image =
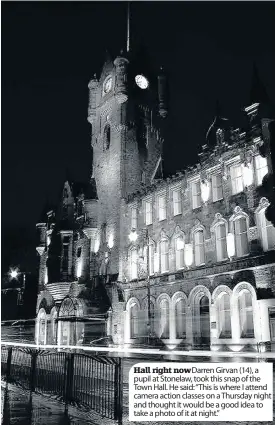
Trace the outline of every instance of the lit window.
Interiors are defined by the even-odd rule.
[[[178,215],[182,213],[181,195],[181,193],[180,189],[176,190],[175,190],[171,193],[173,193],[173,212],[174,216]]]
[[[201,185],[199,180],[197,181],[192,183],[192,208],[195,209],[200,207],[201,205]]]
[[[253,313],[252,298],[251,293],[247,290],[243,290],[242,292],[241,290],[238,300],[239,310],[240,322],[241,334],[241,338],[254,338],[254,330]]]
[[[260,230],[259,228],[263,250],[266,251],[273,249],[275,249],[275,228],[271,222],[266,219],[265,213],[265,209],[263,209],[259,214],[259,222]]]
[[[262,184],[263,177],[268,173],[268,170],[267,159],[263,157],[260,155],[259,155],[255,157],[256,175],[257,186]]]
[[[167,240],[163,240],[160,244],[160,252],[161,256],[160,260],[161,266],[161,272],[163,273],[168,271],[169,269],[169,257],[168,246],[168,242]]]
[[[162,300],[160,304],[160,338],[167,339],[169,338],[169,305],[168,300]]]
[[[138,335],[138,307],[136,303],[130,307],[130,338],[133,339],[137,337]]]
[[[222,338],[232,338],[231,321],[230,296],[227,294],[222,294],[220,298],[218,300],[218,315],[219,323],[218,321],[219,333],[219,337]]]
[[[154,262],[155,254],[154,245],[155,244],[151,243],[149,245],[149,274],[152,275],[154,274]]]
[[[227,252],[226,233],[226,227],[224,223],[220,224],[216,227],[216,245],[217,261],[221,261],[227,258]]]
[[[137,208],[133,207],[132,209],[131,207],[131,228],[133,229],[137,229]]]
[[[166,218],[166,199],[165,195],[162,195],[158,197],[158,203],[159,217],[159,221],[165,220]]]
[[[130,251],[130,259],[131,275],[131,279],[137,279],[138,275],[137,262],[138,258],[138,254],[136,249],[134,249]]]
[[[185,300],[182,298],[176,302],[175,308],[176,326],[176,338],[180,339],[181,338],[185,338],[186,336],[186,305]]]
[[[175,240],[176,254],[176,269],[182,269],[184,266],[184,240],[182,236],[178,236]]]
[[[237,257],[240,257],[245,255],[249,253],[249,249],[247,227],[247,221],[245,217],[241,217],[241,218],[235,220],[234,223],[235,243],[236,249],[236,253]]]
[[[204,241],[204,239],[203,231],[201,230],[200,230],[196,232],[195,232],[194,236],[195,254],[195,265],[197,266],[201,265],[205,263]]]
[[[239,193],[243,191],[244,187],[242,171],[242,167],[240,163],[239,165],[232,166],[230,171],[231,171],[232,192],[233,195]]]
[[[213,202],[217,201],[223,198],[222,181],[222,176],[219,174],[217,174],[212,176],[212,194]]]
[[[147,225],[151,225],[152,223],[152,201],[145,201],[145,224]]]

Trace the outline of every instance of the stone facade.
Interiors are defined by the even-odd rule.
[[[48,212],[47,219],[38,224],[39,240],[37,248],[40,258],[39,294],[37,304],[37,324],[36,335],[38,343],[80,344],[100,339],[118,346],[144,345],[150,336],[154,342],[171,348],[210,347],[217,350],[226,348],[237,351],[249,347],[256,349],[261,342],[270,347],[275,336],[274,258],[275,230],[265,219],[264,212],[269,203],[261,194],[261,178],[271,170],[271,162],[262,158],[258,148],[263,144],[270,146],[272,135],[269,129],[271,120],[260,114],[259,103],[246,109],[248,120],[247,128],[242,131],[231,127],[228,121],[218,116],[210,127],[197,164],[169,178],[162,178],[162,121],[167,115],[164,75],[153,77],[144,62],[144,75],[140,74],[131,58],[118,57],[113,61],[107,59],[99,79],[94,77],[89,84],[89,98],[88,119],[92,127],[93,171],[91,181],[85,189],[66,181],[61,202],[55,214]],[[140,87],[136,83],[137,72],[145,85]]]

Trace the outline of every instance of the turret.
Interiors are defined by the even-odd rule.
[[[167,79],[163,71],[163,69],[161,66],[160,71],[160,72],[158,76],[158,91],[159,111],[159,115],[163,118],[167,117],[168,111],[168,96]]]
[[[88,85],[89,91],[89,97],[88,116],[88,121],[92,124],[96,117],[97,94],[99,83],[96,77],[96,75],[95,74],[93,80],[92,78]]]

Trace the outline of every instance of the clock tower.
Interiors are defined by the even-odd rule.
[[[165,88],[166,81],[163,72],[153,73],[143,55],[139,54],[133,55],[118,55],[113,61],[109,56],[104,65],[99,80],[95,76],[89,83],[89,98],[88,119],[92,128],[91,144],[93,151],[93,176],[96,182],[98,198],[98,250],[99,274],[117,274],[119,270],[119,255],[123,217],[123,205],[130,195],[140,190],[145,186],[151,184],[161,160],[163,139],[161,138],[158,123],[167,114],[162,112],[166,109]]]

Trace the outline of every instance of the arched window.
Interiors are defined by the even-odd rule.
[[[185,299],[181,298],[179,299],[178,299],[175,305],[175,309],[176,327],[176,338],[180,339],[182,338],[186,338],[186,304]]]
[[[231,321],[230,297],[229,294],[225,293],[221,294],[221,295],[218,300],[218,319],[219,337],[222,338],[232,338]]]
[[[199,307],[200,317],[200,325],[199,323],[200,329],[200,342],[203,344],[209,344],[210,336],[210,324],[209,303],[209,299],[205,294],[200,300]]]
[[[46,313],[44,309],[40,309],[38,316],[38,344],[41,345],[45,345],[47,336],[46,334],[47,328],[47,317]]]
[[[73,345],[75,342],[75,334],[74,330],[73,323],[70,318],[76,315],[76,313],[73,302],[70,298],[65,298],[60,307],[59,316],[59,317],[63,319],[59,321],[60,325],[60,344],[63,345]],[[66,318],[68,318],[68,320],[63,320]]]
[[[175,240],[176,258],[176,270],[182,269],[184,266],[184,239],[182,236],[178,236]]]
[[[138,259],[138,254],[137,249],[132,249],[130,252],[130,271],[131,279],[137,279],[138,277],[138,269],[137,265]]]
[[[137,337],[138,335],[138,311],[139,309],[137,304],[135,303],[131,305],[130,310],[130,338],[133,339]]]
[[[160,243],[160,253],[161,257],[160,259],[161,269],[161,273],[168,272],[169,270],[169,257],[168,244],[168,240],[162,240]]]
[[[254,330],[253,311],[252,296],[250,292],[245,289],[240,292],[238,300],[239,313],[240,321],[241,338],[254,338]]]
[[[221,261],[226,259],[228,257],[227,254],[226,234],[226,227],[224,223],[220,223],[222,224],[217,225],[215,230],[216,236],[216,249],[217,261]]]
[[[164,339],[168,339],[169,337],[169,303],[167,299],[165,299],[160,302],[160,337]]]
[[[104,150],[108,150],[110,146],[110,134],[111,136],[110,125],[108,124],[107,123],[104,129],[103,142],[103,148]]]
[[[265,213],[265,209],[262,209],[259,214],[259,233],[260,233],[263,250],[266,251],[273,249],[275,249],[275,228],[271,222],[266,219]]]
[[[195,265],[198,266],[205,263],[204,241],[204,239],[203,230],[197,230],[194,235],[195,255]]]
[[[54,307],[51,312],[51,319],[52,337],[52,342],[55,344],[57,341],[57,311],[55,307]]]
[[[248,235],[247,222],[246,218],[244,217],[240,217],[234,221],[234,229],[235,239],[236,253],[237,257],[240,257],[245,255],[249,253]]]

